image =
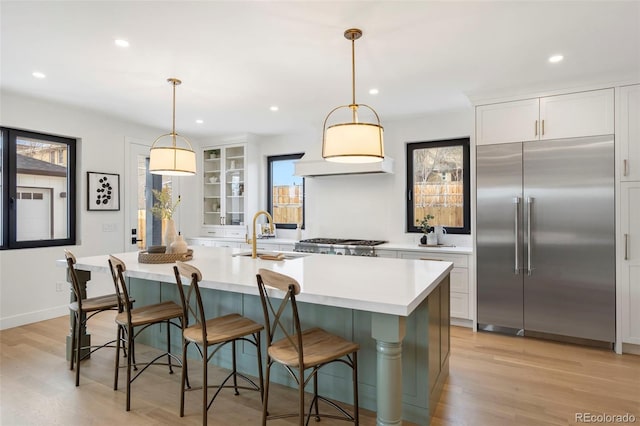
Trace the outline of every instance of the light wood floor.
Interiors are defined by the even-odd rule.
[[[468,329],[452,327],[450,374],[432,422],[433,426],[458,425],[481,426],[561,425],[576,424],[576,413],[620,415],[631,413],[640,422],[640,356],[627,355],[619,356],[609,351],[523,338],[518,338],[482,333],[473,333]],[[180,372],[170,376],[164,367],[155,367],[146,372],[132,385],[132,412],[125,413],[123,375],[119,391],[113,391],[113,349],[100,350],[82,364],[80,388],[75,388],[73,376],[64,357],[64,339],[68,329],[68,319],[63,317],[0,332],[0,425],[5,426],[42,425],[197,425],[201,423],[199,391],[188,393],[185,418],[178,417]],[[257,392],[243,392],[239,397],[227,392],[222,394],[209,412],[209,425],[260,425],[260,402]],[[102,319],[93,318],[89,326],[95,342],[109,338],[114,334],[113,319],[109,314],[102,314]],[[273,385],[270,408],[274,411],[290,406],[297,396],[294,390]],[[375,412],[361,411],[361,425],[375,425]],[[137,356],[141,358],[154,349],[139,347]],[[280,420],[269,425],[295,425],[293,420]],[[322,420],[321,425],[346,424],[342,422]],[[190,373],[193,381],[197,380],[199,369]],[[212,371],[213,381],[224,371]]]

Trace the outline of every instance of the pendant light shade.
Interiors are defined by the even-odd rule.
[[[194,175],[196,172],[196,156],[188,139],[176,133],[175,128],[175,90],[176,86],[181,84],[181,80],[174,78],[170,78],[166,80],[173,86],[173,117],[172,132],[167,134],[163,134],[154,141],[150,150],[150,158],[149,171],[153,174],[183,176]]]
[[[324,159],[328,161],[347,163],[364,163],[379,162],[384,159],[383,128],[380,122],[379,117],[375,110],[367,105],[355,103],[355,40],[362,36],[362,31],[358,29],[347,29],[343,35],[352,42],[352,103],[334,108],[325,119],[323,129],[323,141],[322,154]],[[346,110],[350,113],[350,121],[336,124],[330,124],[336,112]],[[375,119],[375,122],[360,122],[358,114],[359,108],[364,108],[370,111]]]

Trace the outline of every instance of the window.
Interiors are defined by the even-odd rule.
[[[430,225],[443,225],[449,234],[470,234],[470,170],[469,138],[456,139],[413,143],[407,144],[407,232],[421,232],[416,222],[429,214],[434,215]]]
[[[0,244],[3,249],[25,248],[68,245],[76,244],[75,224],[76,210],[75,197],[76,179],[75,158],[76,140],[15,129],[0,128],[1,179],[2,183],[0,201],[2,212],[0,216],[1,228]],[[63,165],[56,164],[61,157]]]
[[[291,229],[295,229],[298,223],[304,229],[304,178],[296,176],[294,176],[294,162],[300,158],[305,154],[301,153],[297,154],[274,156],[267,157],[268,173],[268,196],[267,203],[269,212],[272,216],[277,228]]]

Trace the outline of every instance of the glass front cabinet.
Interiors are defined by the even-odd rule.
[[[246,210],[245,194],[246,186],[246,144],[205,148],[203,152],[203,186],[202,223],[205,234],[215,236],[236,236],[231,226],[242,229],[240,237],[244,236]]]

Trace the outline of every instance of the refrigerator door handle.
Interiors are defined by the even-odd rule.
[[[515,217],[514,224],[515,222],[514,233],[515,238],[514,250],[515,258],[514,267],[514,271],[515,275],[518,275],[520,270],[519,261],[519,252],[518,248],[519,244],[519,209],[521,198],[519,197],[514,197],[513,200],[515,213]]]
[[[531,227],[531,221],[532,217],[531,213],[531,209],[534,199],[533,197],[527,197],[527,272],[530,277],[533,269],[532,264],[532,253],[531,255],[532,250]]]
[[[629,260],[628,253],[628,247],[629,247],[628,243],[629,237],[628,239],[629,234],[625,233],[624,236],[624,246],[625,244],[624,253],[624,260]]]

